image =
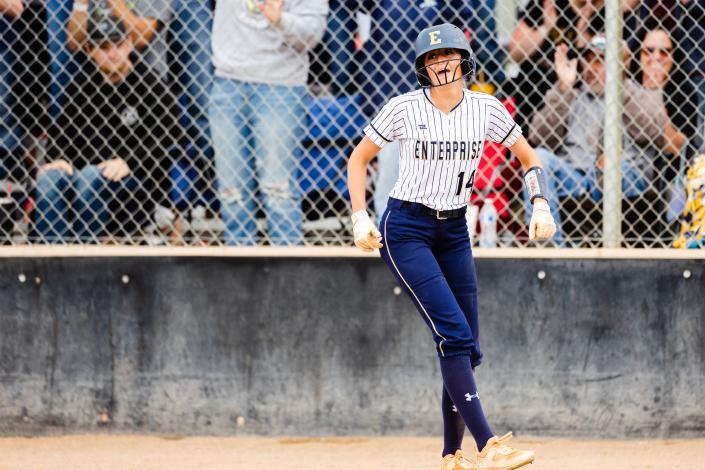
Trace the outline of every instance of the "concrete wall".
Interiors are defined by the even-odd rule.
[[[431,337],[409,300],[396,293],[393,279],[379,259],[193,258],[98,258],[9,258],[0,264],[0,433],[123,431],[145,433],[226,434],[440,434],[439,398],[441,383]],[[483,404],[497,432],[514,431],[534,434],[609,437],[636,436],[702,436],[705,430],[705,263],[701,260],[583,260],[479,259],[482,346],[486,359],[477,374]]]

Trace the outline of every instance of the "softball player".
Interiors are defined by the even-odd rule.
[[[432,333],[439,357],[443,381],[442,406],[444,429],[443,470],[478,469],[514,469],[533,462],[534,452],[517,450],[506,445],[512,434],[496,437],[485,419],[472,371],[481,361],[478,326],[476,273],[464,214],[486,138],[504,144],[518,157],[525,170],[525,180],[533,205],[530,239],[549,239],[556,229],[543,193],[545,184],[539,159],[505,108],[492,96],[467,90],[463,81],[474,73],[474,56],[462,31],[449,23],[421,30],[416,41],[416,74],[420,89],[392,98],[364,130],[364,137],[352,153],[348,165],[348,182],[353,212],[352,216],[355,244],[365,252],[380,248],[382,258],[415,304]],[[377,230],[365,208],[365,182],[367,165],[383,146],[395,140],[399,142],[400,172]],[[460,451],[465,425],[470,429],[479,450],[465,455]]]

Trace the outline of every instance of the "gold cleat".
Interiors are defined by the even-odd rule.
[[[512,433],[510,432],[501,437],[494,436],[489,440],[484,448],[478,455],[478,470],[513,470],[534,462],[534,452],[514,449],[506,444],[512,437]]]
[[[455,454],[449,454],[443,457],[442,465],[441,470],[478,470],[477,465],[469,460],[465,457],[461,450],[457,450]]]

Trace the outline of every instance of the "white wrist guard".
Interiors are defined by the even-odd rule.
[[[544,170],[540,167],[532,167],[524,174],[524,180],[529,196],[530,200],[533,204],[534,199],[538,198],[542,198],[546,199],[546,192],[547,184],[545,178]]]

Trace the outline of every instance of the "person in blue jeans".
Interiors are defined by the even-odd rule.
[[[156,204],[168,206],[166,195],[169,182],[165,170],[169,166],[168,149],[182,136],[176,118],[176,101],[154,71],[142,62],[132,63],[133,43],[122,23],[115,16],[105,16],[88,23],[89,43],[84,47],[90,59],[67,89],[65,102],[56,123],[49,132],[48,161],[39,168],[35,189],[34,229],[39,241],[60,243],[72,241],[97,242],[102,236],[116,234],[108,228],[113,227],[127,235],[148,222]]]
[[[252,245],[258,243],[256,217],[258,210],[262,208],[266,216],[267,240],[271,245],[294,245],[302,243],[302,223],[301,198],[296,181],[297,163],[294,152],[300,143],[305,116],[303,103],[309,66],[308,51],[320,41],[325,30],[328,5],[326,0],[273,0],[261,1],[219,0],[216,5],[212,43],[215,78],[212,90],[209,115],[215,155],[215,163],[222,218],[225,224],[225,242],[229,245]],[[261,195],[262,207],[257,197],[258,190]]]

